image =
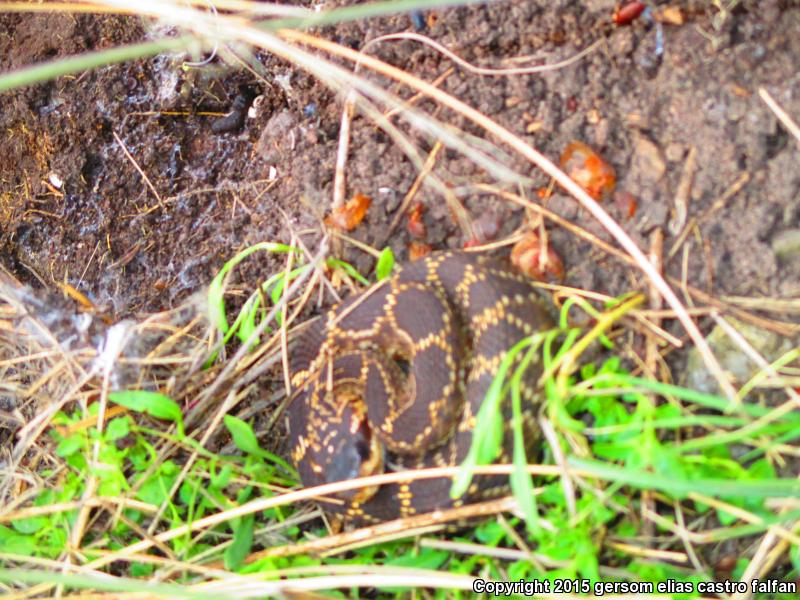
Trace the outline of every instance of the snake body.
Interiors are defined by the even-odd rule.
[[[458,252],[439,252],[401,267],[393,276],[328,310],[321,325],[305,333],[294,348],[292,381],[296,391],[288,407],[291,455],[305,487],[384,472],[460,464],[468,453],[479,408],[506,352],[521,339],[551,326],[550,312],[529,280],[486,257]],[[450,499],[450,478],[411,481],[338,494],[335,503],[324,504],[324,511],[342,515],[347,522],[357,524],[381,521],[476,501],[501,491],[507,477],[476,477],[464,497]],[[525,427],[529,444],[536,441],[535,412],[538,396],[535,386],[542,367],[532,360],[522,386]],[[509,434],[500,460],[508,460],[512,449]],[[508,427],[511,409],[504,407]]]

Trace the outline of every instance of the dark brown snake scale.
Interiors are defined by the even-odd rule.
[[[461,464],[468,453],[478,410],[506,352],[520,340],[552,326],[550,311],[529,280],[490,258],[459,252],[440,252],[403,266],[390,278],[330,309],[318,325],[300,337],[292,355],[292,381],[295,392],[288,407],[291,456],[306,487],[385,472]],[[324,511],[342,515],[351,524],[376,522],[472,502],[500,493],[507,483],[507,477],[476,477],[467,493],[456,501],[450,498],[451,479],[427,479],[338,494],[339,503],[323,503]],[[539,402],[536,384],[542,365],[532,360],[522,390],[527,443],[532,445],[537,439],[535,415]],[[511,436],[507,434],[502,459],[507,462],[511,454]],[[503,407],[507,425],[510,421],[510,406]]]

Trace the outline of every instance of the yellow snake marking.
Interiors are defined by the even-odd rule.
[[[507,351],[522,338],[550,327],[550,319],[533,285],[524,278],[482,257],[453,252],[434,254],[399,269],[391,278],[328,312],[325,324],[299,341],[307,357],[298,363],[291,377],[295,395],[289,407],[291,455],[306,486],[328,480],[325,473],[366,473],[454,465],[467,453],[481,397]],[[452,500],[439,480],[391,485],[344,498],[341,507],[325,505],[324,510],[341,514],[351,523],[367,523],[472,502],[500,493],[504,479],[496,477],[478,477],[463,498]],[[537,438],[536,413],[541,398],[535,386],[542,366],[533,360],[521,391],[525,403],[523,419],[532,444]],[[415,296],[429,290],[433,295],[424,306],[436,308],[435,319],[414,320]],[[378,392],[378,398],[366,398],[364,391],[369,374],[372,389]],[[510,428],[510,409],[503,405],[505,430]],[[415,382],[416,373],[423,372],[435,381]],[[415,367],[415,359],[428,361],[421,372]],[[503,446],[503,457],[510,457],[509,441]],[[369,415],[379,408],[381,424]],[[373,446],[386,457],[375,461]],[[434,397],[416,397],[421,388]],[[402,379],[409,389],[393,389]],[[421,447],[421,440],[430,440],[437,445]],[[398,355],[407,365],[392,364]],[[398,380],[400,370],[409,371]]]

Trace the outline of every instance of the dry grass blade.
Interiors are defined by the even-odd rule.
[[[758,89],[759,96],[760,96],[770,109],[791,134],[795,137],[800,145],[800,128],[783,108],[776,102],[772,96],[764,87]]]
[[[583,50],[567,59],[553,63],[529,67],[495,68],[478,67],[462,59],[456,54],[430,38],[417,33],[409,32],[384,35],[371,40],[362,51],[370,45],[384,41],[399,40],[412,40],[427,45],[468,71],[475,74],[493,76],[506,76],[536,74],[561,69],[573,65],[592,52],[601,44],[602,39],[591,44]]]
[[[382,523],[352,531],[297,544],[267,549],[249,556],[246,562],[254,562],[263,558],[272,557],[289,556],[297,554],[332,554],[345,552],[362,546],[415,536],[439,529],[441,525],[463,520],[484,517],[515,509],[517,504],[513,497],[506,497],[484,502],[399,519]]]

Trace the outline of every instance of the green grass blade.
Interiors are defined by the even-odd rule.
[[[532,348],[529,348],[512,377],[510,388],[512,401],[513,463],[514,468],[510,476],[510,483],[512,492],[525,519],[527,529],[530,533],[534,533],[538,526],[538,515],[533,483],[531,475],[527,470],[527,464],[528,458],[525,451],[521,392],[522,380],[532,360],[538,360],[539,344],[535,344]]]
[[[800,479],[748,480],[733,480],[716,478],[692,479],[680,479],[672,475],[668,476],[646,471],[622,467],[601,461],[571,457],[567,460],[571,467],[581,470],[601,479],[622,483],[643,489],[656,489],[669,493],[674,496],[681,496],[693,492],[718,497],[761,498],[786,497],[800,497]]]
[[[275,253],[301,252],[298,248],[281,243],[269,242],[260,242],[245,249],[226,262],[210,283],[207,296],[209,316],[210,320],[224,336],[225,341],[229,340],[231,328],[228,323],[227,314],[224,298],[224,284],[227,274],[247,257],[256,252],[262,250]],[[243,322],[247,315],[240,312],[234,324],[239,325]]]
[[[250,552],[253,544],[254,534],[255,515],[249,514],[240,518],[235,530],[232,544],[226,550],[224,556],[224,562],[226,569],[232,572],[239,569]]]
[[[176,37],[136,44],[122,46],[95,52],[89,52],[54,61],[50,61],[0,75],[0,92],[6,91],[19,87],[54,79],[60,76],[77,73],[91,69],[112,64],[150,57],[166,51],[174,51],[188,46],[195,38],[191,36]]]
[[[503,429],[504,423],[500,408],[503,399],[509,391],[506,384],[506,379],[516,357],[521,352],[533,344],[536,348],[541,344],[542,336],[536,335],[520,341],[509,350],[501,363],[477,415],[471,446],[458,474],[454,479],[450,494],[452,498],[458,498],[466,492],[472,480],[474,466],[488,464],[500,454],[503,438]]]

